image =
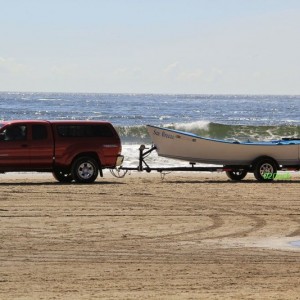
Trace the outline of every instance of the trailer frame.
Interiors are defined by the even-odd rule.
[[[149,173],[152,171],[156,171],[160,173],[165,172],[181,171],[203,172],[215,172],[234,171],[238,171],[247,169],[247,171],[250,171],[249,167],[244,165],[227,166],[205,167],[200,167],[194,166],[197,164],[193,162],[190,162],[191,167],[150,167],[148,163],[144,159],[149,155],[155,150],[156,150],[156,146],[152,145],[150,149],[145,146],[146,145],[141,145],[139,149],[139,163],[137,167],[122,167],[124,166],[119,167],[120,170],[127,171],[137,171],[141,172],[145,171]]]
[[[231,180],[235,181],[239,181],[243,179],[248,173],[254,173],[255,177],[260,181],[271,181],[276,178],[277,170],[286,171],[300,171],[300,165],[292,166],[282,166],[278,165],[276,161],[270,157],[263,156],[259,157],[255,160],[249,165],[229,165],[219,166],[197,167],[195,162],[190,162],[191,167],[151,167],[145,160],[153,151],[157,149],[155,145],[152,145],[149,149],[144,145],[140,145],[139,150],[139,161],[137,167],[127,167],[121,166],[116,169],[111,169],[111,173],[116,177],[121,178],[125,176],[129,171],[136,171],[141,172],[145,171],[148,173],[155,171],[161,173],[163,179],[168,172],[226,172],[226,174]],[[261,160],[266,161],[272,162],[273,161],[276,172],[270,176],[263,177],[256,174],[257,170],[257,165]]]

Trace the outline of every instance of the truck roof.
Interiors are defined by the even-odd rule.
[[[45,123],[50,124],[48,123],[59,124],[94,124],[92,123],[99,124],[109,124],[111,123],[106,121],[90,120],[48,120],[10,120],[8,121],[0,121],[1,124],[5,125],[9,124],[26,123],[34,124],[39,123],[37,124]]]
[[[111,123],[107,121],[93,120],[53,120],[49,121],[46,121],[50,123],[54,123],[58,124],[56,123],[73,124],[90,124],[94,123],[101,124],[109,124]]]

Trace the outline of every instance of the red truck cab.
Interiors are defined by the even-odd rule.
[[[121,143],[118,134],[112,125],[108,122],[92,121],[51,121],[22,120],[18,121],[1,122],[0,127],[0,172],[4,173],[11,171],[28,171],[51,172],[58,181],[63,182],[70,182],[74,180],[77,182],[86,183],[93,182],[97,177],[99,172],[103,176],[102,170],[106,168],[114,168],[122,163],[123,157],[121,154]]]

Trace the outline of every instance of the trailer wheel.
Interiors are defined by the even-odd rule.
[[[229,176],[227,177],[234,181],[242,181],[240,180],[244,179],[248,172],[245,170],[239,170],[237,171],[226,171],[226,175]]]
[[[66,172],[62,170],[58,169],[57,169],[52,172],[52,173],[55,179],[60,182],[63,183],[71,183],[73,181],[73,177],[71,173],[70,172]]]
[[[274,181],[272,180],[276,177],[277,171],[277,164],[273,159],[269,158],[260,158],[256,163],[254,167],[254,174],[255,178],[259,181]]]
[[[72,166],[72,172],[71,172],[73,177],[77,183],[91,183],[95,181],[98,175],[99,169],[98,165],[95,159],[94,159],[90,157],[78,157],[74,162]]]

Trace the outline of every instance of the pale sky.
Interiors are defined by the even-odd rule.
[[[116,93],[138,93],[239,94],[281,94],[300,95],[300,0],[8,0],[0,0],[0,91],[83,92]]]

